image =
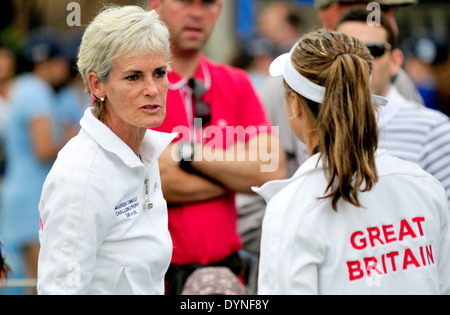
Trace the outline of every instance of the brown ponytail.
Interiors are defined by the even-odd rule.
[[[369,85],[372,62],[372,57],[363,43],[348,35],[341,33],[320,30],[304,36],[299,43],[292,55],[292,63],[299,73],[313,82],[326,88],[323,104],[315,104],[299,95],[309,107],[316,123],[319,142],[317,150],[321,155],[328,180],[328,185],[322,198],[332,198],[332,208],[337,211],[337,204],[340,198],[356,206],[361,207],[358,197],[359,191],[369,191],[378,180],[378,176],[375,164],[375,152],[377,148],[378,137],[374,106],[372,105]]]

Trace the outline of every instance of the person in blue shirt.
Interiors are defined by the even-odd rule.
[[[64,53],[70,64],[70,73],[68,81],[64,87],[59,90],[58,95],[57,118],[64,125],[78,125],[86,109],[91,105],[91,96],[86,92],[82,77],[79,74],[77,64],[79,47],[80,47],[82,36],[84,34],[84,30],[75,29],[75,31],[69,32],[63,41]]]
[[[16,80],[11,96],[11,110],[5,133],[5,151],[7,164],[2,189],[0,213],[0,231],[11,252],[9,264],[15,271],[15,275],[31,278],[37,278],[37,262],[39,250],[38,230],[39,226],[39,214],[38,209],[42,186],[58,152],[68,140],[77,132],[75,128],[63,127],[58,121],[55,109],[58,105],[55,90],[67,80],[69,72],[68,62],[64,58],[56,36],[52,31],[39,29],[30,34],[25,50],[26,57],[33,65],[33,71],[23,75]]]

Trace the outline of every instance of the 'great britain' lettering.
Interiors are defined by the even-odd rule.
[[[423,266],[434,265],[434,261],[432,245],[427,245],[414,248],[405,248],[404,250],[387,252],[377,256],[366,257],[361,260],[347,261],[347,265],[349,276],[349,281],[353,281],[361,279],[365,276],[369,277],[386,274],[400,270],[407,270],[410,268],[418,268]],[[409,238],[413,239],[424,236],[423,224],[425,221],[425,217],[415,217],[410,220],[404,219],[396,226],[393,224],[371,227],[364,230],[355,231],[350,238],[350,244],[356,250],[360,251],[370,247],[384,246],[393,242],[401,242]]]

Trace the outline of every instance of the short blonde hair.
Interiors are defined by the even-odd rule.
[[[119,7],[116,6],[104,8],[87,27],[83,36],[79,51],[77,64],[79,72],[82,77],[88,93],[92,94],[89,87],[88,76],[91,71],[95,72],[98,78],[102,83],[107,81],[113,65],[114,58],[126,55],[130,55],[130,57],[144,55],[152,52],[165,53],[169,62],[170,49],[169,32],[167,28],[154,10],[150,11],[145,10],[137,6],[127,6]],[[97,98],[93,103],[98,113],[99,107],[104,106]]]

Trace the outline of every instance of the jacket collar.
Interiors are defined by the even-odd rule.
[[[267,203],[280,191],[292,183],[296,181],[300,178],[314,171],[321,171],[323,175],[323,161],[320,157],[320,153],[317,153],[304,162],[295,173],[291,178],[283,180],[277,180],[268,182],[259,188],[255,187],[251,187],[253,191],[263,197]],[[382,149],[378,149],[375,153],[375,157],[377,158],[385,154],[386,151]]]
[[[211,76],[208,64],[208,60],[202,53],[200,60],[199,65],[193,78],[200,80],[203,82],[206,90],[209,90],[211,86]],[[187,85],[190,78],[184,78],[174,71],[173,70],[168,73],[169,85],[169,90],[179,90]]]
[[[81,128],[103,148],[103,149],[112,153],[119,157],[124,163],[130,167],[138,167],[143,165],[138,156],[136,156],[129,146],[124,142],[110,129],[93,115],[92,108],[88,108],[80,122]],[[151,164],[155,162],[170,143],[177,135],[177,133],[164,133],[151,130],[147,130],[141,145],[142,157],[146,164]]]
[[[276,180],[268,182],[259,188],[255,187],[251,187],[253,191],[263,197],[267,203],[280,191],[286,187],[290,184],[294,182],[299,178],[315,170],[320,170],[323,168],[322,159],[320,159],[320,153],[317,153],[305,161],[294,174],[291,178],[282,180]]]
[[[172,141],[177,137],[178,133],[174,132],[175,133],[168,133],[160,132],[148,129],[144,137],[143,141],[141,145],[142,157],[146,164],[151,164],[155,162],[160,157],[163,152]]]
[[[395,117],[400,110],[401,104],[403,103],[402,98],[397,89],[393,86],[391,86],[386,96],[389,102],[386,106],[379,106],[377,112],[377,121],[379,129],[384,129],[387,124],[389,123],[391,119]]]

